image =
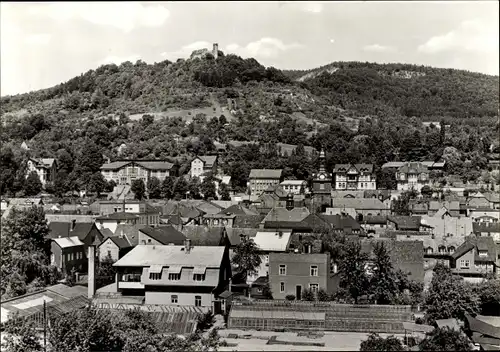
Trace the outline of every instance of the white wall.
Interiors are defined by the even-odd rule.
[[[115,261],[119,259],[119,249],[117,245],[110,239],[108,238],[106,241],[99,246],[99,260],[101,261],[108,257],[108,251],[110,252],[111,256],[111,258]]]
[[[169,292],[151,292],[145,291],[145,304],[158,304],[167,305],[190,306],[195,306],[195,296],[201,296],[201,307],[212,307],[213,294],[207,293],[191,293]],[[171,304],[171,295],[177,295],[178,299],[178,304]]]

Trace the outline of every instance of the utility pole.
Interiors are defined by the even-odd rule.
[[[46,302],[44,299],[43,306],[43,317],[44,339],[44,351],[48,350],[46,349],[47,345],[46,340],[47,320],[46,309]]]

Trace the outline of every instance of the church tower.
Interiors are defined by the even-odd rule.
[[[317,174],[313,174],[312,187],[312,207],[311,211],[315,212],[320,206],[324,212],[324,210],[327,206],[331,206],[332,177],[331,173],[327,172],[326,167],[326,155],[323,149],[321,149],[319,157],[319,170]]]

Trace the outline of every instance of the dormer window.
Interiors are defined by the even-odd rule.
[[[446,252],[446,247],[442,246],[443,247],[439,247],[439,254],[446,254],[447,250]]]
[[[455,252],[455,248],[452,246],[451,245],[448,249],[449,253],[452,254]]]
[[[484,250],[479,250],[479,256],[482,257],[487,257],[488,255],[488,251]]]
[[[426,248],[425,252],[427,253],[425,254],[432,254],[433,253],[433,249],[431,247],[427,247],[429,248]]]

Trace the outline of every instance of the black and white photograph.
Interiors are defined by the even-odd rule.
[[[5,352],[328,351],[500,351],[500,72],[499,1],[93,1],[0,2],[0,232],[0,350]]]

